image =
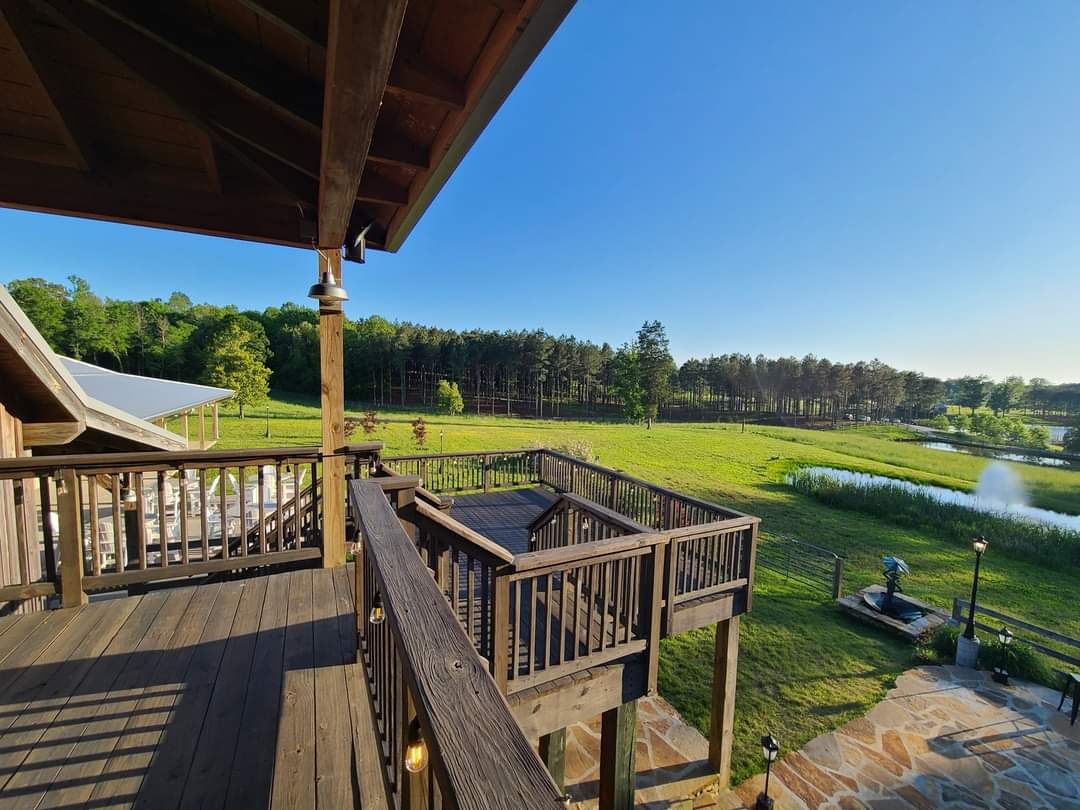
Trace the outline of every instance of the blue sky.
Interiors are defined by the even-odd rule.
[[[972,373],[1039,375],[1058,381],[1080,380],[1080,96],[1075,88],[1080,69],[1080,3],[1042,0],[1038,3],[665,3],[581,0],[397,255],[371,254],[367,266],[347,265],[348,312],[462,328],[533,328],[620,344],[647,318],[665,322],[676,358],[734,351],[871,359],[944,376]],[[302,298],[314,274],[315,259],[304,251],[0,210],[0,277],[83,275],[102,295],[163,298],[180,286],[196,300],[258,308]]]

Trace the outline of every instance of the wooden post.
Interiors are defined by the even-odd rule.
[[[717,623],[716,627],[709,749],[709,757],[712,767],[717,771],[722,789],[729,786],[731,772],[731,759],[739,642],[740,617],[736,615],[729,619]]]
[[[487,493],[490,489],[491,473],[491,460],[489,455],[483,455],[483,492]]]
[[[182,432],[186,443],[190,444],[189,429],[189,411],[184,411],[181,416]]]
[[[599,810],[632,810],[634,803],[636,700],[623,704],[602,713],[599,789]]]
[[[657,688],[660,647],[664,570],[665,547],[662,543],[653,546],[651,554],[642,559],[647,561],[640,583],[640,600],[644,613],[644,623],[647,634],[646,663],[646,683],[648,694],[655,694]]]
[[[832,597],[834,601],[841,599],[842,590],[843,558],[837,556],[834,562],[834,566],[832,584]]]
[[[340,303],[320,303],[320,336],[321,404],[322,428],[323,476],[322,562],[324,567],[335,567],[345,563],[345,459],[337,454],[344,444],[343,330],[344,314]],[[319,250],[320,276],[326,263],[336,279],[341,280],[341,250],[337,247]]]
[[[509,645],[510,624],[509,580],[506,575],[501,576],[497,570],[494,576],[494,603],[492,625],[492,675],[500,692],[506,696],[508,689]]]
[[[219,416],[219,403],[215,401],[212,405],[212,438],[216,441],[220,439]]]
[[[62,493],[58,494],[58,505],[60,537],[60,569],[62,604],[65,608],[87,604],[88,599],[83,587],[83,560],[82,527],[78,487],[79,479],[74,469],[68,468],[62,471],[61,484]]]
[[[201,451],[207,449],[205,422],[205,405],[200,405],[198,411],[198,425],[199,447]]]
[[[539,738],[539,754],[553,780],[561,791],[565,789],[565,748],[566,728],[561,728]]]

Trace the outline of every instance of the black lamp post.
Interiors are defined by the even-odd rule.
[[[761,738],[761,743],[763,755],[766,761],[766,777],[763,791],[757,797],[755,806],[756,810],[772,810],[773,806],[773,801],[768,794],[771,766],[772,762],[776,760],[779,750],[779,745],[775,738],[770,735],[766,735]]]
[[[1001,665],[994,668],[992,675],[994,681],[1003,685],[1007,685],[1009,676],[1007,669],[1009,648],[1013,640],[1013,634],[1007,626],[1003,626],[998,632],[997,637],[1002,650],[1001,655]]]
[[[975,640],[975,618],[977,591],[978,589],[981,558],[988,545],[988,541],[981,535],[974,538],[973,542],[973,546],[976,556],[971,597],[969,607],[969,614],[966,627],[963,635],[970,640]]]

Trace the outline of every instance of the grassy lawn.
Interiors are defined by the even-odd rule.
[[[906,592],[945,608],[970,589],[972,554],[966,546],[951,545],[925,532],[902,528],[870,516],[830,508],[791,491],[783,482],[784,473],[800,464],[823,464],[965,489],[972,489],[988,459],[931,450],[901,440],[909,435],[896,428],[869,426],[834,432],[712,424],[658,424],[651,430],[631,425],[468,416],[448,417],[427,414],[429,451],[438,451],[441,431],[445,451],[523,448],[534,442],[553,446],[576,438],[590,441],[602,464],[760,516],[765,534],[788,535],[831,548],[846,557],[845,586],[849,591],[880,579],[880,557],[888,553],[904,558],[913,570],[905,582]],[[758,737],[767,728],[789,750],[863,712],[882,697],[896,675],[911,665],[911,647],[846,619],[819,598],[761,570],[755,592],[754,611],[743,620],[736,722],[734,777],[740,780],[759,769]],[[993,546],[984,561],[980,602],[1076,637],[1080,635],[1079,587],[1076,574],[994,553]],[[713,635],[706,629],[665,641],[661,664],[661,692],[692,722],[707,733]],[[239,421],[233,408],[223,409],[220,447],[318,444],[320,427],[317,403],[277,400],[271,403],[269,421],[261,408]],[[1080,472],[1016,464],[1035,505],[1080,514]],[[373,437],[385,442],[387,454],[416,452],[409,423],[416,412],[380,412],[383,422]]]

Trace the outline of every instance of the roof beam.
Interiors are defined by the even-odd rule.
[[[53,120],[58,126],[62,138],[78,168],[84,171],[89,170],[93,162],[91,158],[92,150],[88,138],[83,134],[82,127],[60,109],[58,85],[49,54],[44,52],[38,42],[30,12],[20,0],[0,0],[0,15],[5,19],[13,34],[15,45],[37,80],[49,105]]]
[[[91,173],[22,161],[0,160],[0,205],[25,210],[80,216],[88,218],[295,246],[310,246],[310,239],[303,238],[301,215],[295,204],[270,201],[257,197],[235,196],[165,187],[135,180],[122,182],[114,178],[103,179]]]
[[[397,96],[459,109],[464,108],[466,101],[466,89],[463,85],[445,76],[425,65],[399,60],[392,66],[387,88],[387,92]]]
[[[206,34],[192,21],[181,18],[178,11],[184,4],[160,3],[147,3],[140,0],[83,0],[184,59],[199,69],[216,77],[261,105],[298,126],[317,132],[322,118],[320,87],[314,82],[291,71],[285,65],[275,64],[271,72],[261,71],[255,66],[266,62],[266,52],[250,45],[221,25]]]
[[[48,4],[66,20],[116,57],[145,82],[154,87],[198,124],[209,130],[216,128],[294,168],[312,177],[319,177],[319,144],[313,134],[298,131],[273,113],[254,103],[232,83],[215,74],[192,75],[194,67],[187,59],[133,28],[111,14],[82,0],[36,0]]]
[[[330,0],[326,77],[324,97],[318,215],[320,248],[337,248],[343,245],[359,189],[362,174],[374,133],[380,105],[395,53],[407,0]]]
[[[302,9],[314,10],[315,5],[298,4],[289,0],[236,0],[239,4],[277,25],[305,43],[309,47],[321,53],[326,48],[326,32],[312,13],[303,13]]]

